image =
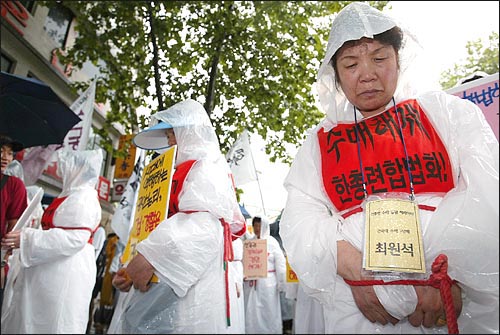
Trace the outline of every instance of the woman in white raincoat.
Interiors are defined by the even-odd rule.
[[[25,333],[80,334],[85,333],[89,314],[89,307],[96,274],[95,255],[91,237],[101,221],[101,209],[96,188],[103,157],[101,150],[83,151],[70,151],[62,150],[57,152],[58,160],[58,174],[63,178],[62,191],[59,195],[45,211],[41,221],[42,230],[28,227],[8,233],[2,241],[2,246],[14,243],[15,248],[19,248],[18,259],[20,266],[12,285],[12,297],[9,305],[2,309],[1,333]]]
[[[319,70],[317,86],[321,105],[327,117],[310,133],[297,154],[284,184],[289,194],[281,223],[281,235],[291,266],[297,274],[305,292],[323,304],[326,333],[447,333],[445,314],[450,328],[458,318],[458,329],[449,329],[466,333],[498,333],[499,250],[498,203],[498,142],[480,109],[471,102],[439,91],[423,93],[412,92],[406,66],[417,63],[407,57],[413,41],[409,32],[404,31],[402,45],[398,41],[398,24],[385,14],[365,4],[352,3],[339,12],[333,23],[324,60]],[[419,213],[425,263],[425,274],[413,274],[415,280],[424,280],[435,274],[432,270],[446,270],[446,255],[450,282],[445,275],[440,283],[451,284],[451,304],[444,305],[438,289],[431,286],[395,285],[376,285],[368,280],[368,286],[356,286],[360,280],[384,279],[384,273],[362,271],[363,258],[371,255],[363,255],[366,206],[364,200],[375,195],[396,195],[401,192],[414,193],[419,209],[412,213]],[[442,267],[430,269],[436,259]],[[373,233],[385,233],[391,231],[382,229]]]
[[[229,288],[226,284],[228,253],[231,249],[231,235],[235,238],[244,234],[246,227],[236,199],[236,194],[232,184],[229,166],[220,151],[217,136],[208,116],[202,105],[190,98],[153,115],[160,123],[139,133],[134,139],[135,145],[144,149],[161,150],[177,144],[177,154],[175,162],[176,174],[185,163],[194,162],[187,174],[180,191],[177,190],[178,202],[172,207],[172,192],[170,199],[170,208],[176,207],[146,238],[137,244],[137,254],[126,267],[119,270],[112,283],[121,290],[128,291],[125,306],[116,327],[117,333],[226,333],[228,329]],[[148,283],[154,273],[159,279],[159,283]]]
[[[283,329],[282,318],[279,292],[285,290],[286,273],[286,262],[284,254],[278,242],[270,233],[269,219],[265,216],[255,216],[252,221],[255,234],[255,238],[267,240],[267,277],[244,281],[245,303],[245,328],[247,334],[283,334]]]

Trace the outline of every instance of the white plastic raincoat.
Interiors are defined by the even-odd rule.
[[[296,334],[321,334],[325,333],[323,307],[321,303],[316,299],[305,293],[300,282],[296,286],[296,294],[295,315],[293,325],[294,330]]]
[[[259,216],[261,219],[261,226],[260,239],[267,239],[267,277],[244,282],[245,302],[245,328],[247,334],[282,334],[282,319],[280,297],[279,291],[285,291],[286,271],[286,261],[282,250],[278,242],[270,233],[269,221],[266,216]]]
[[[441,92],[413,93],[406,66],[410,63],[411,36],[405,31],[407,40],[400,53],[400,75],[394,99],[396,103],[412,98],[417,100],[442,140],[450,158],[454,187],[445,194],[416,194],[417,203],[436,207],[435,212],[420,210],[420,217],[428,276],[435,257],[444,253],[448,258],[448,275],[458,281],[463,293],[463,310],[457,322],[461,333],[499,333],[498,305],[499,283],[499,229],[498,225],[499,213],[498,142],[480,109],[471,102]],[[340,90],[335,86],[334,71],[329,63],[331,58],[344,42],[372,36],[398,25],[395,21],[365,4],[353,3],[340,12],[334,21],[325,57],[318,74],[319,101],[327,116],[309,135],[297,154],[284,184],[288,192],[288,199],[281,223],[281,235],[291,266],[297,274],[305,292],[321,302],[325,310],[325,333],[447,333],[447,327],[434,328],[413,327],[405,317],[415,310],[417,299],[413,286],[373,286],[379,299],[389,313],[401,320],[397,325],[372,323],[361,314],[354,301],[350,288],[337,273],[337,240],[347,240],[361,251],[365,216],[364,211],[352,215],[344,219],[328,197],[322,179],[321,158],[317,133],[323,127],[327,132],[340,123],[354,123],[353,107]],[[362,115],[357,111],[357,119],[361,121]]]
[[[96,188],[103,157],[101,150],[87,151],[68,151],[62,150],[57,153],[58,157],[58,174],[63,178],[63,188],[59,198],[67,197],[55,211],[52,223],[58,228],[46,229],[23,228],[20,241],[19,255],[20,269],[13,281],[11,302],[9,306],[3,306],[1,325],[2,333],[17,333],[84,334],[86,329],[92,292],[95,283],[96,269],[94,249],[89,240],[92,231],[96,229],[101,219],[101,209]]]
[[[244,302],[243,279],[243,243],[241,238],[238,238],[233,241],[233,252],[234,256],[233,261],[229,263],[229,281],[231,290],[229,291],[231,304],[230,306],[231,310],[231,326],[228,332],[232,334],[245,334],[245,307]]]
[[[196,160],[185,181],[179,196],[179,212],[164,220],[152,231],[148,237],[137,245],[137,250],[152,264],[159,279],[147,292],[142,293],[132,287],[124,301],[124,308],[116,327],[116,333],[215,333],[219,334],[227,332],[225,275],[223,262],[224,244],[223,228],[220,218],[229,223],[233,234],[243,234],[245,230],[245,221],[239,209],[231,179],[229,166],[220,151],[217,137],[203,106],[194,100],[188,99],[152,116],[174,129],[177,145],[176,166],[188,160]],[[165,130],[152,127],[134,137],[134,143],[144,149],[152,149],[157,150],[168,147],[168,143]]]

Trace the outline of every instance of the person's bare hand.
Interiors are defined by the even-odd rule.
[[[123,292],[127,292],[129,291],[131,286],[132,286],[132,281],[128,275],[126,269],[127,268],[120,268],[115,274],[112,280],[112,285],[118,289]]]
[[[413,326],[418,327],[422,325],[428,329],[437,325],[445,325],[437,323],[439,319],[445,319],[446,317],[444,306],[439,290],[430,286],[415,286],[415,290],[418,298],[417,306],[414,312],[408,316],[408,320]],[[455,311],[457,317],[460,315],[462,308],[461,288],[456,284],[452,284],[451,290]]]
[[[369,320],[373,323],[377,322],[383,325],[390,323],[394,325],[400,321],[388,313],[380,302],[372,286],[351,286],[351,290],[356,304],[363,315]]]
[[[385,325],[388,323],[395,324],[399,322],[399,320],[388,313],[380,302],[372,286],[351,286],[351,290],[353,295],[354,300],[361,313],[369,320],[374,323],[377,322]],[[338,263],[337,271],[339,275],[348,280],[362,280],[368,278],[363,278],[361,274],[362,264],[362,253],[348,242],[344,241],[337,241],[337,248],[338,255],[337,259]]]
[[[1,245],[2,249],[12,249],[19,248],[20,244],[20,237],[21,231],[19,230],[15,230],[17,231],[12,231],[8,233],[3,237],[1,241]]]
[[[134,288],[138,289],[142,292],[146,292],[149,288],[150,281],[154,273],[154,267],[148,262],[144,256],[138,253],[130,262],[127,266],[127,273],[132,281],[134,286]]]

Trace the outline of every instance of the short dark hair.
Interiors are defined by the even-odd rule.
[[[3,146],[10,146],[14,152],[18,152],[22,150],[23,150],[23,144],[19,142],[14,140],[8,136],[3,134],[0,134],[0,147]]]
[[[373,39],[385,45],[391,45],[394,49],[396,53],[398,64],[399,62],[399,52],[402,46],[403,42],[403,31],[398,27],[396,26],[388,30],[379,34],[374,35]],[[339,51],[345,46],[353,46],[359,43],[360,40],[351,40],[345,42],[335,53],[332,57],[330,62],[333,67],[335,74],[335,82],[338,86],[338,71],[336,62]]]

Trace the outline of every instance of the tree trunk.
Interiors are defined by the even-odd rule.
[[[148,0],[147,4],[149,24],[150,24],[150,35],[153,48],[153,59],[154,73],[156,92],[158,103],[158,111],[164,110],[163,100],[162,96],[163,96],[161,87],[159,67],[158,51],[158,47],[156,39],[152,4]]]
[[[223,50],[224,43],[226,39],[226,29],[221,37],[217,42],[216,40],[217,44],[215,47],[216,52],[215,52],[211,62],[209,84],[208,82],[207,92],[206,96],[205,109],[208,115],[210,115],[212,111],[215,92],[215,84],[217,76],[217,66],[219,62],[220,56]],[[227,15],[229,15],[233,9],[234,4],[231,4],[228,9]]]

